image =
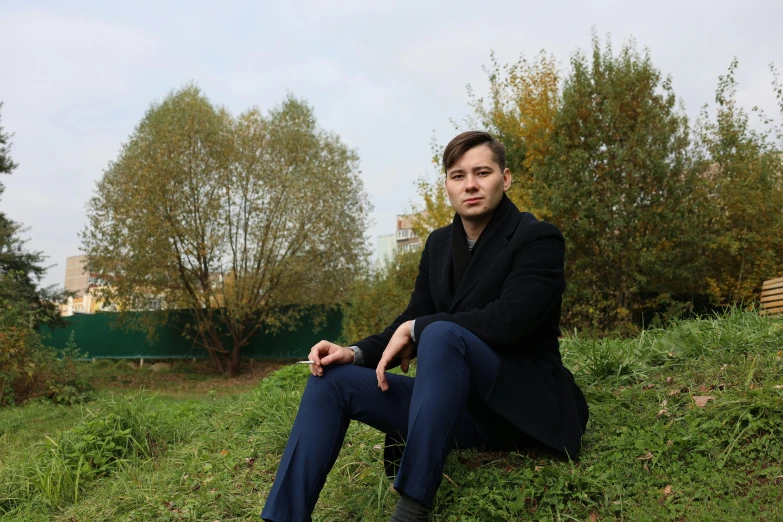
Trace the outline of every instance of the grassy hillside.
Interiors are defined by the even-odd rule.
[[[433,516],[433,521],[601,520],[783,520],[783,321],[736,310],[724,316],[682,322],[626,340],[592,340],[573,337],[563,340],[563,356],[588,398],[592,414],[581,457],[573,462],[538,450],[515,453],[457,452],[450,457]],[[33,405],[0,414],[0,440],[7,444],[0,456],[0,512],[8,520],[258,520],[309,372],[306,368],[289,366],[264,379],[252,392],[233,397],[210,397],[189,401],[145,395],[104,399],[72,412],[70,429],[37,438],[33,418],[52,418],[57,427],[65,427],[60,407]],[[387,521],[397,498],[383,474],[381,460],[383,435],[355,422],[315,512],[314,521]]]

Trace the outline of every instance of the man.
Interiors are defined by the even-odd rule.
[[[345,348],[323,340],[311,349],[311,374],[288,443],[261,518],[276,522],[307,521],[342,444],[350,420],[358,420],[387,433],[386,460],[393,460],[393,443],[405,444],[393,487],[401,494],[391,521],[426,521],[442,477],[442,470],[448,453],[454,448],[484,447],[497,450],[512,449],[534,441],[572,457],[577,454],[588,417],[587,405],[570,372],[562,364],[559,351],[561,297],[564,290],[564,239],[557,228],[517,209],[505,194],[511,183],[511,174],[505,166],[505,148],[487,133],[473,131],[458,135],[446,147],[443,157],[446,192],[456,212],[453,223],[430,234],[423,251],[412,297],[405,311],[384,331]],[[416,378],[385,373],[398,362],[405,373],[413,357],[418,357]]]

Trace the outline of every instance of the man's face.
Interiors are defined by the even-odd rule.
[[[463,220],[474,221],[481,221],[491,215],[502,199],[504,192],[509,188],[511,181],[511,174],[507,168],[502,173],[499,166],[495,161],[491,149],[486,145],[482,144],[467,151],[447,172],[445,184],[449,199],[455,210]]]

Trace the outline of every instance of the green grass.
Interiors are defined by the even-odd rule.
[[[55,405],[48,401],[38,401],[22,407],[9,407],[0,409],[0,468],[10,465],[8,459],[15,455],[15,450],[24,448],[48,435],[53,435],[59,430],[65,429],[73,426],[79,417],[78,408],[60,405]]]
[[[585,520],[783,520],[783,321],[735,310],[725,315],[682,322],[626,340],[569,338],[562,341],[564,360],[572,368],[590,403],[591,418],[580,459],[574,461],[535,451],[514,453],[456,452],[449,459],[432,518],[436,521]],[[0,412],[0,441],[10,442],[0,469],[0,517],[9,520],[91,521],[96,520],[258,520],[309,372],[304,368],[289,365],[242,395],[206,395],[194,400],[136,394],[130,399],[103,394],[98,402],[70,409],[41,404]],[[322,521],[387,521],[397,499],[382,471],[381,433],[354,422],[313,517]],[[701,408],[694,397],[713,397]]]

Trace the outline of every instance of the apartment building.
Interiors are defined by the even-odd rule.
[[[411,219],[414,216],[402,215],[397,215],[396,238],[396,248],[399,250],[411,251],[419,248],[421,244],[421,239],[416,236],[412,228]]]
[[[66,258],[65,275],[65,290],[75,292],[75,296],[69,299],[67,304],[61,306],[61,314],[64,316],[70,316],[76,314],[91,314],[102,309],[101,302],[94,294],[94,290],[105,283],[95,275],[88,272],[85,265],[87,259],[87,255],[78,255]]]
[[[420,248],[422,239],[415,235],[411,223],[411,216],[407,215],[396,215],[396,233],[377,236],[376,258],[379,264],[383,265],[390,259],[394,251],[399,250],[404,250],[411,251]]]
[[[376,257],[380,264],[385,264],[391,257],[396,248],[397,241],[395,233],[377,236]]]

